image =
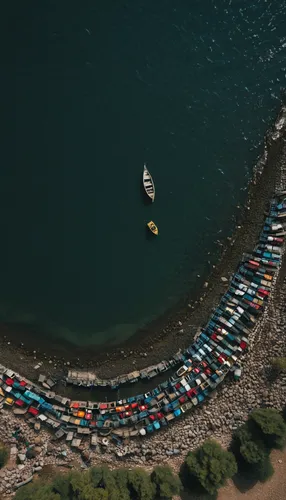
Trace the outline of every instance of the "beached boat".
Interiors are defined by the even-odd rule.
[[[150,230],[153,234],[158,235],[158,228],[153,221],[151,221],[147,223],[147,225]]]
[[[146,193],[152,201],[153,203],[155,199],[155,187],[154,182],[151,175],[146,166],[146,164],[144,164],[143,175],[143,185]]]

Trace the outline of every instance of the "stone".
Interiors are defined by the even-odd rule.
[[[19,453],[18,456],[18,458],[20,462],[24,462],[26,459],[26,454],[22,453]]]
[[[50,443],[48,443],[47,446],[47,453],[49,454],[53,453],[54,449],[54,446]]]
[[[223,282],[227,282],[229,280],[225,277],[221,277],[221,281]]]
[[[28,459],[32,459],[36,457],[36,453],[34,449],[34,448],[30,449],[29,449],[26,454],[26,456]]]
[[[39,422],[35,422],[34,426],[34,430],[37,432],[39,432],[41,428],[41,423]]]
[[[34,472],[38,472],[42,470],[42,467],[40,466],[36,466],[38,467],[34,467],[33,471],[34,469]]]
[[[90,452],[89,454],[88,450],[83,450],[81,453],[81,457],[84,461],[89,462],[90,460]]]

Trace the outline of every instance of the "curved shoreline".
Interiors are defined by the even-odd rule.
[[[240,426],[254,408],[262,406],[275,407],[281,410],[286,393],[286,377],[270,382],[269,377],[269,363],[271,358],[285,354],[286,345],[285,338],[286,261],[284,252],[285,242],[270,243],[270,245],[281,245],[281,251],[266,247],[268,235],[282,230],[271,226],[281,222],[274,212],[272,220],[268,221],[268,229],[263,230],[266,237],[261,239],[263,250],[272,254],[264,256],[265,262],[260,261],[257,249],[244,259],[247,269],[253,258],[259,263],[259,273],[256,266],[253,274],[257,277],[251,280],[252,286],[258,286],[260,291],[255,297],[266,294],[265,290],[271,290],[267,306],[255,323],[256,326],[249,331],[248,341],[251,348],[245,353],[241,344],[239,359],[243,360],[242,383],[234,382],[229,376],[221,385],[224,375],[217,380],[217,390],[212,390],[202,405],[195,406],[195,412],[187,411],[181,419],[176,419],[175,430],[172,425],[161,428],[161,433],[148,434],[143,441],[135,436],[146,435],[137,430],[122,434],[123,442],[118,442],[119,433],[113,432],[111,441],[107,440],[101,426],[94,428],[94,423],[85,415],[86,420],[90,425],[74,421],[81,416],[73,411],[84,407],[87,412],[105,414],[107,408],[113,408],[113,403],[94,403],[88,401],[68,403],[69,399],[50,392],[45,391],[35,384],[31,383],[21,376],[16,386],[13,381],[18,380],[19,362],[15,370],[16,376],[9,370],[4,374],[2,386],[8,397],[19,398],[14,392],[19,391],[38,403],[27,403],[24,413],[32,409],[29,420],[19,418],[22,409],[15,415],[5,409],[0,412],[0,420],[4,442],[11,443],[14,451],[26,454],[26,448],[22,442],[18,443],[16,438],[10,439],[16,426],[23,433],[27,441],[36,444],[37,456],[30,461],[26,461],[21,472],[24,479],[48,464],[52,463],[72,467],[77,459],[74,449],[81,451],[83,459],[87,457],[91,465],[101,463],[120,465],[114,461],[119,460],[129,467],[167,462],[176,470],[179,466],[180,456],[200,445],[208,436],[217,439],[225,446],[229,444],[233,430]],[[280,176],[276,178],[286,187],[286,135],[284,130],[283,145],[283,155],[278,159],[276,173],[280,170]],[[72,449],[66,444],[61,443],[62,452],[59,456],[59,443],[53,444],[56,436],[59,440],[64,434],[69,442],[68,434],[72,434]],[[40,431],[39,420],[51,426],[58,433],[52,437],[42,426],[40,436],[34,430]],[[17,473],[6,482],[5,489],[10,491],[17,486]],[[239,316],[234,323],[233,335],[243,336]],[[148,400],[149,418],[153,423],[152,415],[154,411],[152,402]],[[276,205],[271,204],[272,210],[286,213],[286,209]],[[265,272],[274,276],[272,280],[264,274],[263,282],[259,276]],[[180,407],[185,411],[190,409],[187,402]],[[244,300],[250,292],[243,290]],[[214,320],[217,324],[221,323],[221,317]],[[131,442],[125,437],[136,437]],[[126,405],[125,400],[116,403]],[[204,390],[202,381],[199,391]],[[157,392],[154,397],[161,401]],[[261,270],[264,265],[269,272]],[[132,428],[139,429],[132,422]],[[235,296],[232,291],[231,303]],[[183,376],[179,379],[183,386]],[[89,433],[83,432],[90,427]],[[177,391],[177,379],[174,383]],[[92,447],[96,443],[96,452]],[[228,305],[231,298],[226,298]],[[95,436],[95,443],[90,435]],[[111,415],[112,409],[107,410]],[[175,409],[174,416],[178,416]]]
[[[18,373],[0,364],[1,405],[15,406],[14,413],[18,415],[27,414],[35,425],[40,425],[37,419],[49,426],[55,431],[58,438],[71,435],[71,446],[80,448],[83,436],[90,438],[91,445],[96,444],[99,438],[102,446],[109,446],[108,435],[118,445],[123,444],[123,439],[147,435],[167,426],[170,421],[209,399],[232,370],[239,379],[241,375],[241,366],[240,357],[243,361],[248,346],[253,347],[258,333],[267,318],[268,305],[271,304],[285,249],[286,185],[286,170],[280,158],[280,175],[276,185],[280,192],[271,201],[253,251],[242,255],[238,270],[232,275],[228,288],[210,317],[207,326],[201,330],[197,339],[188,349],[188,359],[175,376],[163,382],[150,392],[122,399],[118,398],[108,402],[95,402],[88,400],[74,400],[51,391],[54,384],[51,379],[41,380],[47,391],[43,389]]]
[[[32,359],[53,361],[47,369],[60,375],[66,368],[68,362],[68,367],[82,368],[93,367],[100,378],[112,378],[123,373],[130,372],[130,368],[141,369],[159,362],[163,359],[168,359],[177,351],[185,348],[191,343],[198,328],[206,322],[211,310],[225,290],[225,285],[221,280],[222,276],[229,277],[234,270],[242,254],[246,251],[252,249],[259,233],[266,205],[274,191],[278,172],[278,160],[284,137],[275,137],[279,131],[282,136],[285,129],[278,130],[279,116],[274,126],[266,135],[263,153],[254,170],[253,178],[250,184],[247,202],[240,215],[241,222],[223,247],[221,256],[217,265],[208,278],[208,288],[203,288],[195,291],[197,300],[186,299],[183,306],[169,311],[162,317],[151,323],[146,329],[142,329],[124,343],[106,351],[103,346],[102,350],[91,356],[91,348],[76,348],[65,341],[58,340],[51,345],[51,338],[47,339],[49,346],[41,340],[38,347],[34,342],[38,332],[28,331],[25,326],[19,329],[14,325],[2,325],[1,330],[2,337],[1,354],[0,360],[10,358],[12,362],[15,356],[20,357],[27,370],[31,374],[30,364]],[[286,109],[282,108],[280,116]],[[133,367],[129,366],[132,359]],[[24,342],[24,346],[19,343]],[[93,350],[98,349],[93,346]]]

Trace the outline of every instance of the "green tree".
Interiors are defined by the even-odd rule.
[[[266,457],[259,463],[258,464],[257,469],[257,473],[258,479],[262,482],[266,482],[273,475],[274,471],[273,467],[271,463],[270,458],[267,454]]]
[[[151,475],[151,480],[154,484],[156,488],[156,498],[167,500],[172,499],[174,495],[178,495],[182,487],[181,481],[178,476],[173,473],[172,469],[168,466],[158,466],[154,468],[154,469]]]
[[[120,500],[130,500],[130,492],[128,486],[128,473],[127,469],[117,469],[113,471],[113,475],[115,480],[117,492],[118,492],[118,498],[120,498]]]
[[[232,448],[236,456],[240,475],[253,482],[257,481],[257,480],[265,482],[273,473],[273,469],[269,458],[270,448],[266,446],[260,427],[251,418],[237,430],[234,435]]]
[[[259,434],[257,434],[256,429],[252,422],[248,421],[235,431],[233,438],[236,445],[234,448],[234,452],[236,456],[240,454],[240,455],[247,464],[256,464],[265,459],[267,454],[267,450],[263,442],[260,438]]]
[[[70,482],[73,495],[81,500],[85,500],[84,497],[87,493],[88,492],[83,490],[87,490],[87,486],[89,485],[89,481],[87,481],[87,475],[83,473],[77,472],[79,471],[74,471],[71,476]]]
[[[267,455],[266,454],[264,450],[258,444],[253,441],[248,441],[244,443],[243,443],[240,448],[240,452],[243,458],[247,463],[251,464],[255,464],[259,463],[264,460]]]
[[[99,488],[103,489],[107,491],[109,500],[118,500],[117,487],[115,478],[112,472],[105,466],[101,467],[95,467],[90,469],[88,473],[89,477],[89,481],[95,488]]]
[[[7,448],[3,445],[1,443],[0,448],[0,469],[5,465],[8,459],[8,452]]]
[[[93,490],[93,495],[91,498],[91,500],[109,500],[109,498],[108,491],[103,489],[104,488],[97,488]]]
[[[62,500],[59,494],[54,492],[52,489],[52,485],[41,481],[37,480],[29,484],[20,488],[16,493],[15,500]]]
[[[250,418],[255,424],[261,433],[261,437],[265,443],[268,448],[283,448],[286,443],[286,425],[281,414],[275,409],[269,408],[261,408],[255,410],[251,413]]]
[[[155,495],[155,485],[151,481],[151,476],[143,469],[138,468],[131,470],[128,474],[128,483],[131,493],[131,498],[135,500],[153,500]]]
[[[237,465],[234,455],[230,452],[226,451],[216,442],[212,440],[207,440],[202,445],[193,452],[189,452],[186,458],[185,463],[187,473],[195,478],[208,493],[212,494],[216,493],[219,488],[224,485],[227,479],[232,477],[237,471]]]
[[[69,474],[59,474],[53,479],[52,486],[54,492],[59,494],[61,498],[61,500],[70,500],[70,498],[72,494],[72,487],[71,483],[72,473],[67,473]]]

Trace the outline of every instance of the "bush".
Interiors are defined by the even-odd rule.
[[[274,471],[270,459],[270,452],[272,448],[281,448],[285,442],[286,432],[286,426],[280,413],[273,409],[265,408],[263,409],[254,410],[250,416],[248,421],[236,431],[233,437],[232,449],[237,459],[240,475],[251,480],[253,482],[258,480],[263,482],[269,479],[272,475]]]
[[[259,463],[264,460],[267,455],[266,454],[262,448],[253,441],[250,441],[243,443],[240,448],[240,452],[242,457],[247,463],[251,464],[255,464]]]
[[[61,499],[62,500],[69,500],[72,494],[72,490],[71,481],[72,473],[67,473],[69,474],[60,474],[55,477],[53,481],[52,485],[54,492],[59,494]]]
[[[118,497],[122,500],[129,500],[130,498],[130,494],[128,486],[128,473],[127,469],[118,469],[113,471],[113,474],[115,479],[117,492],[118,492]]]
[[[262,441],[254,423],[249,421],[243,425],[234,433],[233,438],[234,446],[232,447],[235,455],[239,458],[241,458],[248,464],[257,464],[267,456],[267,449]]]
[[[156,498],[168,500],[173,498],[174,495],[178,495],[182,487],[181,482],[178,476],[173,473],[172,469],[168,466],[158,466],[154,468],[154,469],[151,475],[151,479],[156,489]]]
[[[270,458],[269,456],[266,456],[264,460],[261,461],[258,465],[257,470],[257,474],[258,478],[261,482],[265,482],[273,475],[274,471],[273,467],[271,463]]]
[[[135,500],[153,500],[155,493],[155,485],[151,481],[150,475],[143,469],[138,468],[131,470],[128,474],[128,485],[131,493],[130,497]]]
[[[37,480],[23,487],[16,492],[15,500],[121,500],[154,500],[156,490],[156,486],[152,483],[150,475],[143,469],[134,469],[130,471],[126,469],[122,469],[111,471],[106,467],[91,468],[85,472],[74,471],[67,474],[62,474],[58,475],[50,482]],[[166,488],[167,493],[171,487],[169,483],[171,478],[173,485],[174,491],[178,491],[174,485],[178,484],[178,478],[170,471],[170,477],[165,479],[168,481]],[[164,486],[162,483],[161,486],[164,492]],[[158,473],[155,477],[159,478]]]
[[[189,475],[194,477],[208,493],[212,494],[216,493],[219,488],[225,485],[226,480],[232,477],[237,471],[237,464],[234,456],[231,452],[225,451],[217,442],[210,440],[206,440],[202,446],[193,452],[189,452],[186,458],[185,463],[186,470]]]
[[[44,483],[40,480],[37,480],[23,487],[18,490],[15,496],[15,500],[63,500],[64,497],[61,497],[60,494],[54,492],[51,484]]]
[[[7,448],[3,445],[0,445],[0,469],[7,463],[8,457],[8,452]]]
[[[111,471],[105,467],[99,468],[92,468],[84,473],[76,471],[72,473],[70,483],[71,481],[72,494],[71,498],[83,500],[105,500],[103,499],[117,500],[116,483]]]
[[[105,466],[101,467],[89,469],[88,473],[90,483],[93,488],[98,488],[103,489],[107,491],[109,500],[117,500],[118,496],[117,495],[117,491],[115,478],[113,472]]]
[[[286,443],[286,425],[281,414],[277,410],[269,408],[262,408],[253,411],[250,416],[250,420],[255,423],[256,426],[260,433],[261,437],[265,444],[269,449],[276,448],[280,449],[284,447]]]

